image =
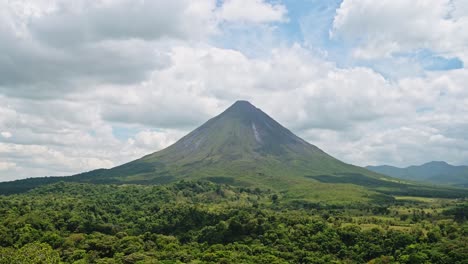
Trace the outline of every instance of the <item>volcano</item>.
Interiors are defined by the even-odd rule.
[[[206,179],[214,181],[249,185],[249,181],[265,179],[281,182],[292,177],[310,177],[316,175],[327,175],[341,173],[362,173],[372,175],[371,171],[344,163],[334,158],[315,146],[298,137],[262,111],[246,101],[237,101],[221,114],[211,119],[167,148],[126,164],[107,170],[94,171],[80,176],[104,179],[108,181],[126,181],[142,183],[161,183],[184,178],[195,179]]]
[[[8,194],[27,190],[39,185],[60,181],[112,184],[164,184],[182,180],[206,180],[221,184],[227,184],[249,188],[265,188],[280,192],[286,197],[293,199],[319,200],[320,202],[341,201],[345,200],[349,202],[368,200],[383,193],[405,195],[432,195],[438,193],[439,189],[425,187],[376,173],[363,168],[342,162],[297,136],[247,101],[237,101],[222,113],[203,124],[167,148],[122,165],[109,169],[101,169],[66,177],[56,177],[34,178],[0,184],[0,193]],[[452,192],[448,191],[450,197]]]
[[[164,184],[180,180],[206,180],[218,183],[249,187],[269,188],[306,198],[328,190],[327,196],[337,192],[360,196],[369,195],[368,186],[350,185],[356,180],[360,182],[373,182],[375,186],[381,183],[388,184],[390,177],[383,176],[360,167],[347,164],[331,156],[320,149],[297,136],[265,113],[247,101],[237,101],[222,113],[208,121],[165,149],[148,155],[136,160],[111,169],[101,169],[73,176],[76,180],[98,183]]]

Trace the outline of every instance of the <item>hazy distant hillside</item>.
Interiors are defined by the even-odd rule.
[[[367,166],[366,168],[375,172],[407,180],[428,182],[436,184],[456,185],[468,187],[468,166],[454,166],[442,161],[433,161],[417,166],[411,166],[404,168],[400,168],[386,165],[380,166]]]

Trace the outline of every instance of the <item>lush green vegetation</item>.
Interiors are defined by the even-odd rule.
[[[118,185],[98,185],[62,182],[37,188],[27,193],[0,197],[0,263],[241,263],[468,263],[468,206],[465,200],[411,197],[397,197],[393,199],[381,199],[379,203],[356,203],[352,205],[329,205],[289,199],[284,194],[257,188],[234,187],[206,182],[180,182],[162,186]]]

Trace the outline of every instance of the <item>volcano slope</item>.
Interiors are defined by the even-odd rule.
[[[391,195],[401,195],[443,197],[465,197],[468,193],[466,189],[428,186],[381,175],[363,168],[347,164],[329,155],[317,147],[298,137],[259,109],[246,101],[237,101],[221,114],[211,119],[167,148],[122,165],[109,169],[100,169],[67,177],[55,177],[35,178],[4,183],[0,183],[0,193],[6,194],[24,191],[40,185],[59,181],[113,184],[163,184],[181,180],[205,180],[225,184],[254,188],[271,189],[280,193],[283,199],[296,202],[325,203],[330,204],[341,203],[369,202],[392,199]]]

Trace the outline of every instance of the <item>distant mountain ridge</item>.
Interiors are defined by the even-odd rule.
[[[401,168],[387,165],[377,166],[367,166],[366,168],[372,171],[386,175],[406,180],[427,182],[437,184],[454,185],[468,187],[468,166],[455,166],[443,161],[433,161],[417,166],[410,166],[405,168]]]
[[[246,101],[237,101],[222,113],[206,122],[170,146],[166,148],[125,164],[109,169],[100,169],[67,177],[38,178],[0,183],[0,194],[5,194],[26,191],[40,185],[60,181],[111,184],[163,184],[183,180],[202,180],[251,188],[272,189],[282,193],[287,200],[303,200],[328,203],[335,202],[348,203],[388,199],[392,199],[388,194],[433,196],[438,195],[457,197],[465,195],[464,191],[448,189],[435,189],[431,187],[417,185],[370,171],[364,168],[342,162],[297,136],[265,113]]]

